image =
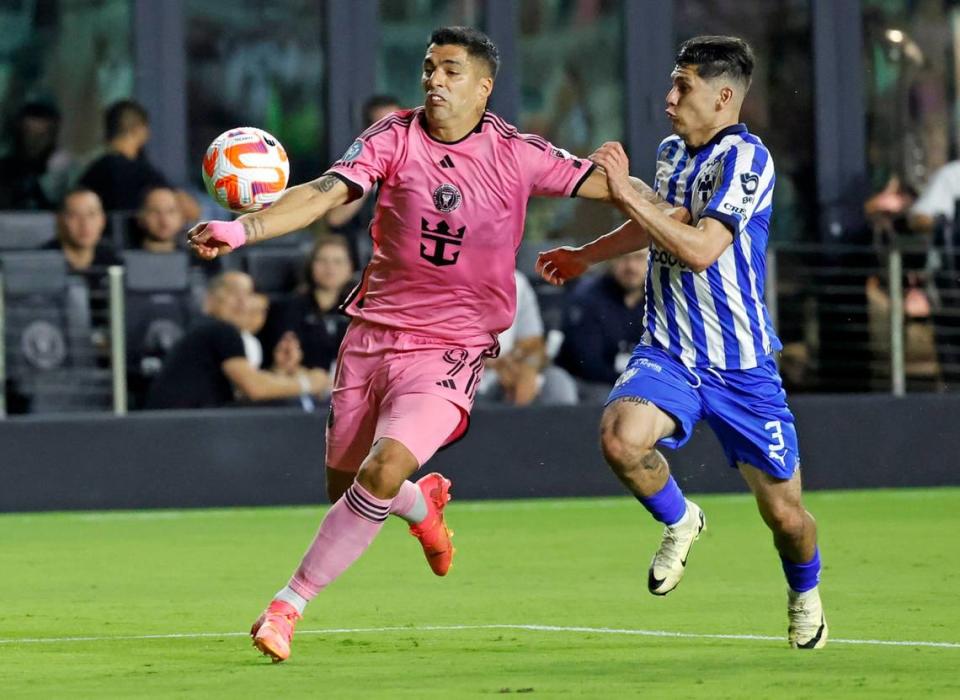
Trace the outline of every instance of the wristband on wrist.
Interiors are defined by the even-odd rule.
[[[207,229],[211,234],[212,239],[227,244],[233,249],[239,248],[246,243],[246,233],[242,222],[238,221],[212,221],[207,224]]]

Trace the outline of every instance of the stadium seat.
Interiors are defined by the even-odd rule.
[[[141,399],[152,378],[161,369],[163,360],[170,349],[183,335],[195,314],[188,254],[181,252],[163,254],[140,251],[128,251],[123,254],[125,270],[125,316],[128,378],[134,406]]]
[[[108,213],[108,223],[103,235],[103,239],[108,242],[118,251],[134,248],[138,245],[140,236],[137,221],[137,213],[129,211],[113,211]]]
[[[257,291],[273,296],[290,294],[301,282],[307,253],[298,247],[274,247],[272,248],[256,248],[244,249],[243,262],[244,271],[252,276]]]
[[[3,273],[6,386],[10,412],[54,412],[88,410],[108,407],[111,400],[109,370],[102,366],[109,363],[95,346],[91,327],[88,288],[83,279],[69,275],[65,259],[57,250],[4,253],[0,258]]]
[[[0,215],[0,250],[30,250],[39,248],[56,237],[56,215],[52,212],[2,211]]]

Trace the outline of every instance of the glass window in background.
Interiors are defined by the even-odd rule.
[[[749,21],[744,21],[744,4],[739,0],[677,0],[674,5],[674,29],[675,49],[685,39],[704,34],[736,35],[748,41],[754,50],[757,63],[750,92],[743,107],[742,118],[750,130],[762,139],[773,155],[777,175],[770,235],[773,242],[818,240],[814,156],[814,127],[813,76],[810,4],[808,0],[768,0],[751,5]]]
[[[578,155],[587,155],[605,140],[624,140],[624,86],[622,24],[622,2],[615,0],[521,0],[519,12],[519,77],[521,89],[521,102],[518,129],[540,134],[556,145]],[[535,199],[529,204],[526,231],[528,239],[560,238],[587,239],[605,231],[621,219],[610,206],[581,200],[564,201]]]
[[[380,39],[377,61],[376,92],[396,97],[404,108],[416,107],[423,103],[423,93],[420,81],[424,54],[432,31],[438,27],[452,25],[480,26],[479,0],[380,0],[379,10],[380,24]]]
[[[867,114],[868,163],[873,191],[879,191],[893,175],[915,190],[921,190],[933,173],[950,159],[951,148],[956,146],[958,138],[956,117],[952,117],[957,90],[954,81],[958,57],[955,38],[960,28],[960,9],[940,0],[863,0],[865,80],[864,85]]]
[[[228,4],[205,0],[186,0],[186,12],[189,134],[188,139],[188,170],[199,183],[201,159],[206,148],[217,135],[234,126],[253,126],[264,129],[280,139],[290,157],[292,185],[313,179],[327,166],[324,140],[324,66],[321,7],[317,0],[234,0]]]
[[[68,182],[101,147],[103,110],[111,102],[132,96],[134,75],[132,51],[131,4],[129,0],[10,0],[0,3],[0,121],[5,126],[0,145],[0,153],[22,160],[26,149],[31,152],[27,160],[40,159],[43,172],[39,176],[42,195],[52,206],[60,199]],[[22,136],[17,150],[13,121],[24,104],[39,103],[55,110],[61,115],[59,137],[44,138],[46,143],[24,144]],[[29,206],[43,209],[38,204],[21,202],[4,202],[1,206]],[[34,132],[30,140],[40,137]],[[16,170],[28,169],[21,165]]]

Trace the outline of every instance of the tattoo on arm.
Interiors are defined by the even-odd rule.
[[[247,243],[253,243],[264,237],[265,233],[263,222],[256,218],[243,219],[243,225]]]
[[[651,401],[647,399],[642,397],[632,396],[624,396],[621,400],[625,402],[634,403],[642,405],[652,405]]]
[[[338,181],[338,178],[332,175],[326,175],[311,182],[310,186],[322,193],[326,193],[332,190]]]

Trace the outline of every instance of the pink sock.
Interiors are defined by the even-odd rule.
[[[333,505],[324,518],[312,543],[288,585],[292,590],[309,601],[348,568],[368,547],[379,532],[390,511],[392,500],[383,500],[372,495],[358,483],[354,482],[341,498]]]

